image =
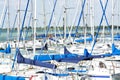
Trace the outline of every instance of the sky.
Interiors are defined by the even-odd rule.
[[[80,15],[81,9],[82,9],[81,6],[83,0],[57,0],[56,8],[55,9],[54,16],[52,21],[51,26],[62,26],[63,24],[63,17],[65,16],[64,11],[65,7],[67,9],[66,18],[66,25],[68,26],[72,26],[72,25],[76,26],[78,24],[78,20]],[[84,15],[85,23],[89,25],[93,24],[91,25],[99,25],[102,15],[102,9],[99,0],[90,0],[86,0],[86,2],[84,10]],[[49,24],[50,18],[54,4],[55,0],[37,0],[36,11],[37,9],[37,27],[44,26],[44,18],[43,14],[45,9],[45,13],[46,15],[45,19],[46,27]],[[21,1],[20,10],[23,10],[20,13],[20,24],[22,24],[24,12],[27,2],[27,0],[9,0],[9,16],[10,22],[10,27],[13,27],[14,20],[17,13],[18,7],[18,1]],[[113,22],[114,20],[114,25],[120,25],[119,21],[120,16],[119,15],[120,11],[119,8],[120,0],[113,0],[114,8],[114,17]],[[107,4],[106,15],[107,19],[110,25],[112,24],[112,0],[108,0],[108,5]],[[0,27],[1,25],[3,20],[2,15],[4,14],[2,14],[4,10],[5,1],[8,1],[8,0],[0,0]],[[29,12],[27,14],[25,25],[26,26],[27,26],[29,21],[31,10],[31,4],[30,2],[29,8]],[[4,27],[5,27],[9,26],[5,23],[8,23],[8,19],[7,21],[8,16],[7,14]],[[104,8],[105,4],[105,3],[107,0],[101,0],[102,1],[103,5]],[[83,22],[83,16],[80,23],[81,26],[84,25]],[[102,25],[106,25],[106,22],[104,17]],[[45,8],[44,10],[43,8],[43,1],[45,1]],[[17,28],[18,23],[16,20],[15,28],[16,26]],[[91,20],[91,15],[92,17],[92,23]],[[90,3],[92,7],[92,8],[90,7]],[[91,12],[90,10],[92,9],[93,11]],[[29,24],[32,25],[32,24],[33,23]],[[89,2],[91,1],[91,3]],[[33,1],[34,3],[34,0]]]

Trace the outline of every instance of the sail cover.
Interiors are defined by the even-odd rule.
[[[8,54],[11,53],[11,48],[9,43],[6,49],[1,49],[0,52]]]
[[[56,65],[45,62],[42,62],[37,60],[33,60],[28,58],[24,58],[21,54],[18,48],[17,51],[17,63],[21,63],[33,65],[43,67],[50,68],[54,69],[58,67]]]
[[[1,73],[0,78],[0,80],[25,80],[25,78],[24,77],[16,76],[3,75]]]
[[[120,55],[120,50],[116,48],[114,44],[112,44],[112,55]]]
[[[110,57],[112,55],[110,54],[106,54],[96,55],[92,55],[86,50],[88,49],[84,49],[84,55],[79,55],[75,57],[70,57],[72,58],[68,57],[70,58],[62,58],[56,61],[61,62],[65,62],[74,63],[78,63],[79,61],[86,60],[92,60],[94,58],[99,58]]]

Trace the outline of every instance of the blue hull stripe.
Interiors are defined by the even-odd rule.
[[[102,76],[90,75],[90,77],[99,78],[110,78],[110,76]]]

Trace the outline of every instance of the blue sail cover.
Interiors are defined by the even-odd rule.
[[[114,40],[120,40],[120,34],[116,34],[114,37]]]
[[[78,63],[80,61],[76,59],[79,57],[76,57],[72,58],[62,58],[56,61],[61,62],[75,63]],[[81,59],[82,60],[83,60],[82,56]]]
[[[45,46],[44,46],[41,48],[35,48],[35,50],[48,50],[48,44],[46,42]],[[26,50],[30,51],[33,51],[33,48],[29,48]]]
[[[1,73],[0,78],[0,80],[25,80],[25,78],[24,77],[16,76],[3,75]]]
[[[66,58],[58,60],[58,62],[65,62],[74,63],[78,63],[79,61],[88,60],[92,60],[94,58],[103,58],[103,56],[101,55],[98,55],[94,56],[87,56],[89,57],[82,56],[70,58]]]
[[[85,39],[77,39],[79,40],[75,40],[75,42],[81,42],[81,43],[85,42]],[[92,37],[88,37],[90,38],[86,38],[87,43],[88,42],[91,42],[93,40]]]
[[[85,57],[89,57],[91,55],[86,48],[85,50],[84,48],[84,55]]]
[[[76,53],[77,56],[66,58],[62,59],[64,58],[57,60],[60,62],[67,62],[76,63],[80,60],[82,60],[90,56],[92,56],[88,53],[87,49],[84,49],[84,55],[77,55]],[[65,46],[64,48],[64,54],[73,54],[69,52]]]
[[[48,54],[50,55],[46,54],[39,54],[41,55],[36,55],[34,56],[34,60],[43,61],[56,60],[61,58],[65,58],[65,55],[57,54]]]
[[[64,62],[77,63],[80,61],[85,60],[92,60],[94,58],[100,58],[109,57],[113,54],[108,54],[96,55],[92,55],[89,53],[88,53],[87,49],[84,49],[84,55],[79,55],[75,57],[67,58],[62,58],[57,61],[60,62]]]
[[[110,54],[95,55],[91,55],[86,48],[85,50],[84,48],[84,55],[72,54],[72,53],[68,51],[66,47],[64,47],[64,54],[57,54],[47,55],[49,54],[45,55],[47,54],[40,55],[36,55],[34,56],[34,60],[45,61],[51,60],[55,60],[59,62],[66,62],[77,63],[82,60],[90,60],[94,58],[100,58],[109,57],[112,55]]]
[[[73,54],[69,52],[66,48],[65,46],[64,48],[64,54],[48,54],[50,55],[46,54],[36,55],[34,56],[34,60],[43,61],[56,60],[63,59],[64,58],[68,58],[77,57],[78,55],[77,54]]]
[[[50,68],[54,69],[58,67],[56,65],[45,62],[43,62],[36,60],[32,60],[28,58],[24,58],[21,54],[18,48],[17,53],[17,63],[21,63],[33,65],[43,67]]]
[[[11,48],[9,43],[6,49],[1,49],[0,52],[8,54],[11,53]]]
[[[116,48],[114,44],[112,44],[112,55],[120,55],[120,50]]]
[[[34,56],[34,60],[43,61],[56,60],[58,60],[62,58],[67,58],[76,57],[78,55],[72,54],[48,54],[50,55],[46,54],[42,54],[40,55],[36,55]]]

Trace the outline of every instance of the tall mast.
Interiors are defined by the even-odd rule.
[[[32,19],[32,27],[31,25],[32,29],[32,35],[34,34],[34,30],[33,29],[34,29],[33,25],[34,27],[34,13],[33,9],[34,11],[33,6],[33,0],[31,0],[31,7]],[[33,40],[34,36],[32,36],[32,38]]]
[[[102,33],[103,37],[103,44],[105,42],[105,38],[104,40],[105,36],[105,26],[103,22],[103,35]],[[103,4],[105,4],[105,1],[103,0]],[[103,21],[104,23],[104,20]]]
[[[37,22],[36,13],[36,9],[37,3],[36,5],[37,1],[35,0],[34,1],[34,44],[33,48],[34,46],[33,51],[34,55],[35,53],[35,48],[37,47],[35,47],[36,35],[36,20]]]
[[[118,32],[119,24],[119,0],[117,0],[117,5],[118,15],[117,13],[118,17],[118,23],[117,30],[117,34],[119,31]]]
[[[7,0],[5,0],[4,3],[4,5],[2,13],[0,16],[0,25],[2,25],[2,22],[4,14],[6,10]]]
[[[84,24],[84,44],[86,49],[86,32],[88,25],[88,0],[86,3],[87,6],[86,9],[87,10],[85,16],[82,18],[86,18],[83,20],[85,21]],[[83,2],[82,1],[82,3],[83,3]],[[83,10],[83,12],[84,12],[84,11]],[[84,15],[84,14],[83,13],[83,15]]]
[[[18,22],[17,33],[18,31],[17,35],[18,37],[17,38],[17,42],[19,42],[20,29],[20,6],[21,0],[18,0],[18,12],[17,10],[18,16]]]
[[[92,11],[93,9],[92,17],[93,23],[92,21],[93,25],[92,23],[93,31],[93,41],[94,39],[94,34],[95,36],[94,31],[95,33],[94,29],[95,31],[94,26],[95,28],[94,21],[94,0],[93,1],[93,6]]]
[[[112,45],[113,43],[114,36],[113,29],[114,26],[113,25],[114,21],[113,23],[114,15],[113,5],[114,7],[113,2],[113,0],[112,1]]]
[[[7,39],[9,42],[9,33],[10,23],[10,19],[9,6],[9,0],[7,0],[8,4],[7,2],[8,14],[8,20],[7,33]]]
[[[44,22],[43,21],[45,30],[45,36],[46,34],[46,27],[47,29],[46,24],[46,17],[45,4],[45,0],[43,0],[43,10]]]
[[[92,37],[94,41],[94,0],[90,0],[90,19],[91,31]]]
[[[64,24],[63,28],[64,30],[64,41],[66,38],[66,33],[67,21],[67,11],[66,4],[66,0],[65,0],[64,7]]]

